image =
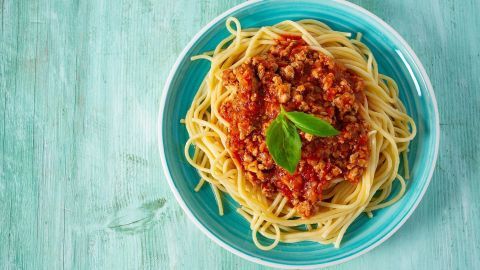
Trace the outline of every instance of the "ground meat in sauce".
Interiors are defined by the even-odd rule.
[[[365,100],[362,80],[329,57],[311,49],[300,39],[292,37],[283,37],[266,53],[251,58],[237,68],[225,70],[223,74],[223,86],[235,88],[235,96],[222,104],[219,112],[230,124],[227,143],[235,158],[242,166],[247,179],[255,185],[260,185],[265,196],[272,198],[280,191],[303,217],[308,217],[316,213],[322,192],[332,180],[342,178],[356,184],[366,168],[369,153],[368,144],[368,125],[360,115],[359,107]],[[265,139],[267,127],[280,111],[280,104],[288,111],[301,111],[317,116],[330,123],[342,133],[333,137],[320,138],[300,132],[302,143],[302,157],[293,176],[275,164],[267,149]]]

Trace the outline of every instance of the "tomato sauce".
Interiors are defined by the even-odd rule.
[[[326,55],[311,49],[297,36],[284,36],[266,53],[253,57],[234,69],[226,69],[223,74],[223,85],[234,89],[235,93],[233,98],[223,103],[220,108],[220,113],[230,124],[228,131],[228,146],[237,161],[241,164],[247,179],[255,185],[259,185],[265,195],[272,198],[280,191],[303,217],[309,217],[315,213],[322,198],[322,192],[334,179],[343,179],[354,184],[359,181],[367,166],[369,153],[368,138],[369,126],[360,114],[360,109],[365,100],[363,80]],[[295,172],[291,174],[276,164],[269,153],[265,141],[266,131],[271,121],[276,118],[282,105],[286,111],[300,111],[317,116],[330,123],[342,133],[332,137],[316,137],[299,131],[302,142],[302,155]]]

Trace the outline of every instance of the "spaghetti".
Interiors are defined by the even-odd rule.
[[[389,206],[399,200],[405,192],[406,186],[405,180],[398,172],[400,164],[400,154],[404,155],[405,177],[409,178],[408,164],[406,159],[409,143],[417,133],[413,119],[406,114],[405,108],[398,96],[398,88],[394,80],[379,73],[375,59],[368,47],[361,42],[361,34],[350,40],[351,33],[336,32],[317,20],[284,21],[275,25],[256,29],[242,29],[239,21],[235,18],[228,18],[225,26],[231,35],[219,43],[215,50],[192,58],[192,60],[207,59],[212,63],[210,70],[200,87],[185,118],[184,122],[190,137],[185,146],[185,155],[189,163],[198,170],[201,179],[195,188],[197,192],[207,181],[210,185],[219,208],[219,214],[223,215],[221,193],[228,193],[240,206],[236,211],[250,223],[253,240],[257,247],[263,250],[270,250],[280,242],[292,243],[302,241],[314,241],[324,244],[333,244],[338,248],[347,229],[361,213],[365,213],[370,217],[374,216],[372,211]],[[363,99],[358,112],[369,129],[366,136],[368,147],[364,169],[356,182],[348,181],[346,176],[328,180],[328,185],[322,185],[321,200],[315,203],[315,211],[306,214],[293,204],[291,199],[285,193],[274,189],[274,193],[267,196],[264,189],[249,178],[245,167],[232,151],[230,133],[231,129],[235,129],[226,118],[223,106],[235,98],[238,90],[233,87],[227,87],[224,76],[225,70],[234,70],[251,61],[252,57],[264,55],[286,37],[290,40],[300,40],[310,51],[314,51],[328,59],[332,59],[350,73],[362,80]],[[269,245],[263,245],[257,238],[258,233],[274,241]],[[400,191],[393,196],[392,191],[393,183],[397,180],[401,185]],[[189,155],[191,145],[195,145],[193,155]]]

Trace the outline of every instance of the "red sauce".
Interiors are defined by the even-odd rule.
[[[260,186],[265,195],[272,198],[280,191],[302,216],[308,217],[315,213],[323,191],[333,179],[341,178],[353,183],[357,183],[366,169],[369,151],[368,146],[368,125],[360,114],[359,109],[365,100],[363,82],[360,78],[329,57],[311,49],[297,36],[283,36],[267,53],[253,57],[237,68],[225,70],[223,76],[223,86],[235,88],[235,96],[221,105],[220,114],[231,124],[228,133],[228,146],[235,158],[242,166],[247,179],[254,184]],[[331,123],[341,134],[333,137],[319,138],[300,132],[302,143],[302,156],[295,173],[291,174],[275,164],[267,149],[265,140],[266,130],[272,120],[276,118],[280,110],[280,104],[288,111],[302,111],[319,117]]]

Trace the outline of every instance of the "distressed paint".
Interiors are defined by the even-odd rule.
[[[165,182],[159,159],[156,137],[156,122],[158,102],[166,76],[177,55],[199,29],[218,14],[241,1],[133,0],[114,1],[0,0],[0,269],[258,269],[263,268],[239,258],[216,245],[191,224],[175,201]],[[480,194],[477,181],[480,177],[479,142],[474,132],[480,128],[480,67],[480,19],[477,15],[480,3],[474,0],[382,1],[360,0],[355,2],[373,12],[390,24],[409,42],[425,65],[436,91],[441,117],[442,138],[438,164],[430,187],[418,209],[404,226],[389,240],[368,254],[333,269],[480,269]]]

